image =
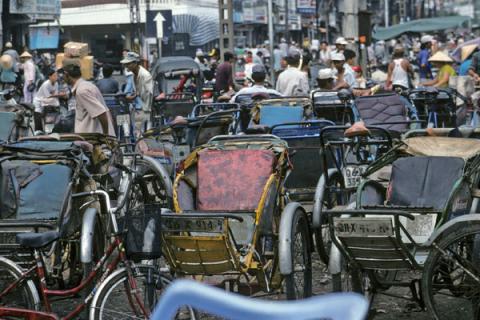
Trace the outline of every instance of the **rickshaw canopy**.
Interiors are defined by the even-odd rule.
[[[480,141],[473,139],[444,137],[413,137],[404,140],[401,149],[406,153],[415,156],[428,156],[451,157],[458,157],[467,160],[480,154]]]

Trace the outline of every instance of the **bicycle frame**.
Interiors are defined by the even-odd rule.
[[[105,197],[106,206],[112,220],[113,233],[109,246],[106,251],[86,278],[82,280],[80,284],[74,288],[66,290],[53,290],[48,288],[46,282],[46,275],[41,252],[37,249],[33,250],[36,264],[24,273],[4,290],[0,294],[0,299],[18,286],[22,282],[37,277],[42,301],[46,312],[18,308],[0,307],[0,317],[10,316],[41,319],[58,319],[58,317],[53,313],[49,297],[66,297],[75,295],[84,289],[91,283],[95,283],[95,286],[81,303],[76,305],[74,309],[66,316],[62,319],[71,319],[75,317],[85,308],[89,305],[99,287],[116,268],[120,262],[123,262],[127,268],[129,276],[129,284],[131,288],[128,299],[131,305],[135,300],[139,305],[141,310],[146,320],[149,316],[149,312],[145,308],[142,301],[137,292],[137,288],[135,280],[131,277],[132,276],[130,263],[126,256],[122,238],[120,237],[115,215],[117,208],[111,208],[108,195],[105,191],[97,190],[96,191],[84,192],[73,195],[75,197],[79,197],[96,195]],[[108,264],[105,270],[98,281],[94,280],[99,273],[99,271],[105,264],[116,248],[119,253],[112,262]]]

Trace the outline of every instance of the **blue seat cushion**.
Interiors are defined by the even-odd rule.
[[[275,125],[292,122],[302,122],[304,118],[304,108],[300,106],[264,106],[260,110],[260,125],[271,127]]]

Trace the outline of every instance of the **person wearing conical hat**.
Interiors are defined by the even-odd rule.
[[[33,100],[35,92],[35,73],[36,69],[32,59],[32,55],[26,51],[20,55],[20,59],[22,63],[23,67],[24,75],[24,83],[23,92],[24,96],[23,98],[23,102],[28,103],[33,103]]]
[[[477,44],[470,44],[472,45],[467,45],[461,48],[461,58],[462,62],[459,68],[458,72],[460,76],[467,76],[472,62],[472,58],[474,53],[476,52],[478,47]]]
[[[429,60],[432,64],[438,68],[439,70],[436,77],[432,80],[424,82],[419,85],[423,86],[431,86],[441,88],[448,88],[450,76],[456,76],[456,73],[452,66],[453,60],[446,54],[440,51],[436,52]]]
[[[474,78],[475,82],[480,82],[480,51],[478,51],[472,55],[472,61],[469,69],[468,74],[469,75]]]

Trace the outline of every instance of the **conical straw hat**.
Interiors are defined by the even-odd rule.
[[[446,54],[440,51],[436,53],[430,58],[429,59],[430,62],[453,62],[453,60]]]
[[[27,58],[32,58],[32,55],[28,52],[27,51],[23,52],[20,56],[20,58],[29,57]]]
[[[472,45],[467,45],[461,48],[461,60],[463,61],[467,59],[475,50],[478,47],[477,44],[470,44]]]

